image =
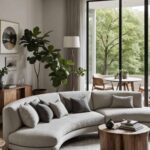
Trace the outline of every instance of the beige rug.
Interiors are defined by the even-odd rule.
[[[72,139],[64,144],[60,150],[100,150],[99,138],[95,135],[88,135],[90,136],[85,136]],[[150,150],[150,139],[149,141],[149,150]]]

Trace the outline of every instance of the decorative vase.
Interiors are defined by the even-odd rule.
[[[0,77],[0,89],[3,89],[3,84],[2,77]]]
[[[106,122],[106,126],[108,129],[112,129],[114,126],[114,121],[111,119],[110,119]]]

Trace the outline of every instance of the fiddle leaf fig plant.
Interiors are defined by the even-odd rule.
[[[41,62],[45,64],[45,69],[49,69],[50,71],[49,75],[52,82],[52,85],[58,89],[61,84],[67,83],[68,79],[68,77],[72,72],[71,68],[74,64],[74,62],[70,60],[66,59],[62,56],[60,52],[61,51],[60,49],[56,49],[50,42],[48,39],[51,31],[47,32],[46,33],[42,35],[42,33],[39,28],[40,27],[34,27],[32,31],[28,29],[26,29],[25,28],[24,33],[20,40],[20,45],[22,45],[32,54],[26,58],[29,62],[29,63],[33,65],[37,80],[37,88],[39,88],[39,78]],[[83,76],[85,71],[86,70],[81,67],[74,71],[74,73],[80,76]],[[36,62],[38,62],[38,70],[36,67]]]
[[[37,90],[39,87],[39,79],[41,64],[42,63],[46,60],[44,60],[46,53],[47,55],[47,50],[46,45],[50,42],[46,39],[49,37],[49,34],[51,31],[48,32],[43,35],[41,35],[41,31],[40,31],[39,27],[34,27],[32,31],[28,29],[26,29],[24,30],[24,34],[21,38],[20,40],[20,44],[27,48],[27,49],[31,54],[32,52],[31,56],[28,56],[27,59],[31,65],[32,64],[33,64],[35,73],[36,74],[37,82]],[[36,68],[36,62],[38,62],[38,68]]]

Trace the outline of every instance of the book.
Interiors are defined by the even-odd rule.
[[[138,123],[137,123],[133,125],[129,125],[121,124],[121,126],[119,128],[121,129],[133,131],[137,131],[143,128],[142,124]]]
[[[125,121],[121,122],[121,124],[131,126],[135,125],[135,124],[139,122],[135,120],[123,120]]]

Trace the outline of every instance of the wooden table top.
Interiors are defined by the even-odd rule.
[[[146,133],[150,131],[150,128],[143,124],[142,123],[143,128],[137,131],[132,131],[120,129],[107,129],[106,125],[104,124],[103,124],[98,127],[99,131],[110,133],[115,134],[130,135],[136,135]],[[118,125],[121,123],[117,123]]]

